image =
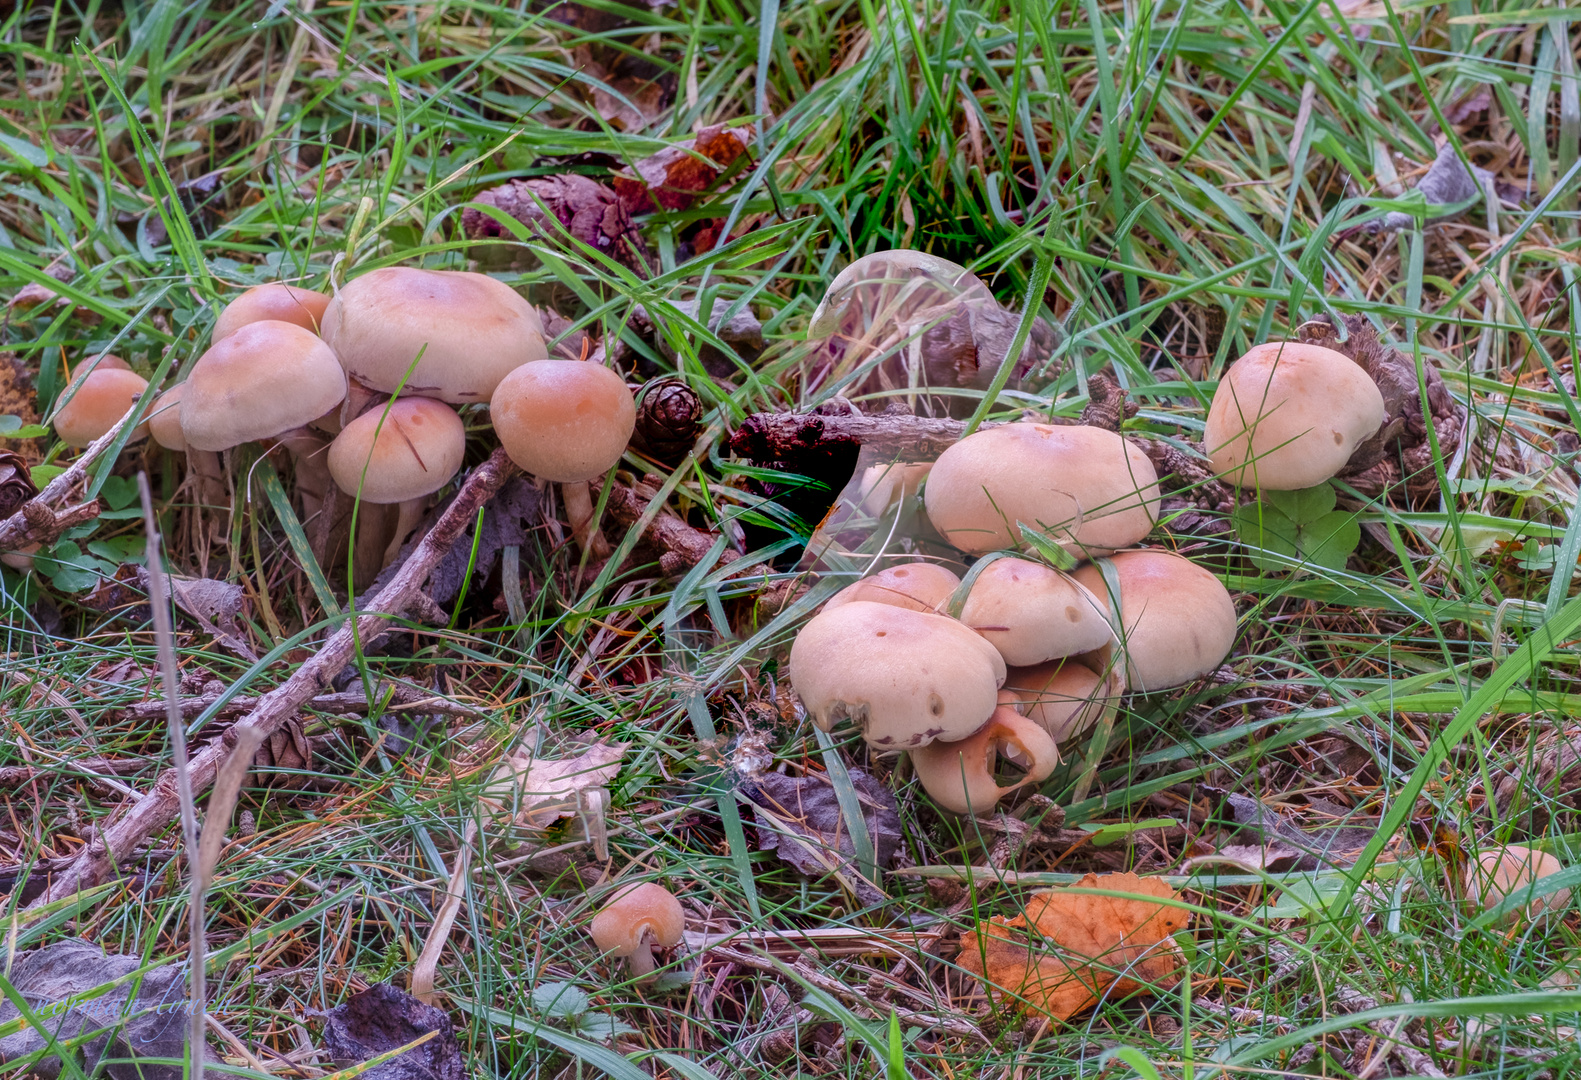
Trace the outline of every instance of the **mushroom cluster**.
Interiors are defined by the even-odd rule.
[[[941,808],[961,813],[985,813],[1012,791],[1047,778],[1059,760],[1058,746],[1114,712],[1124,691],[1155,692],[1184,685],[1213,671],[1231,651],[1237,615],[1229,593],[1211,572],[1170,551],[1136,547],[1154,527],[1161,496],[1151,460],[1119,434],[1095,427],[1020,422],[984,429],[948,447],[924,474],[905,477],[911,492],[919,484],[928,521],[973,564],[963,577],[936,560],[895,563],[838,591],[795,637],[788,662],[791,682],[814,722],[826,730],[845,719],[855,724],[874,751],[907,750],[920,783]],[[883,508],[891,498],[864,475],[856,498]],[[1057,546],[1083,563],[1068,573],[1039,558]],[[997,773],[1001,760],[1020,770],[1020,778],[1002,784]]]
[[[183,381],[162,391],[134,438],[150,432],[157,444],[187,457],[202,503],[221,503],[226,490],[220,454],[249,442],[284,448],[293,458],[296,490],[304,522],[319,516],[336,491],[372,505],[392,507],[384,534],[386,566],[419,520],[427,499],[450,483],[465,462],[466,424],[458,408],[486,407],[498,438],[517,465],[543,480],[561,483],[573,522],[592,517],[586,482],[611,469],[623,454],[635,422],[634,397],[619,374],[596,363],[548,359],[540,315],[515,290],[487,274],[388,266],[360,275],[331,295],[275,282],[244,291],[218,313],[210,344]],[[119,358],[104,355],[83,366],[54,417],[57,431],[70,446],[83,447],[110,430],[148,388]]]

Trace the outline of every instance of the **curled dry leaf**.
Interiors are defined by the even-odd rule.
[[[962,936],[959,964],[1027,1011],[1041,1011],[1058,1020],[1066,1020],[1109,996],[1122,996],[1174,986],[1184,957],[1171,935],[1187,927],[1190,912],[1163,902],[1178,896],[1162,879],[1126,874],[1087,875],[1074,885],[1074,889],[1101,889],[1133,894],[1124,898],[1091,895],[1062,888],[1032,893],[1021,916],[991,918]]]
[[[559,819],[577,814],[581,792],[606,786],[616,778],[627,743],[595,743],[575,756],[549,760],[523,752],[512,752],[496,769],[484,789],[480,802],[495,815],[514,811],[515,825],[543,830]]]
[[[685,209],[748,149],[748,133],[743,129],[718,126],[701,129],[690,142],[668,147],[634,164],[635,176],[618,172],[610,178],[615,191],[631,213],[647,213],[659,208],[673,211]]]
[[[549,242],[563,242],[562,228],[578,241],[604,253],[643,276],[650,274],[650,257],[644,241],[631,220],[625,203],[603,184],[579,174],[564,174],[513,181],[480,193],[471,201],[494,207],[526,225]],[[463,232],[472,240],[510,238],[509,232],[493,217],[470,206],[462,212]],[[548,223],[551,216],[560,228]]]

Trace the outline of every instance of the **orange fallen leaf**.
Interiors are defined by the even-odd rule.
[[[1013,997],[1023,1010],[1041,1010],[1057,1020],[1066,1020],[1108,996],[1123,996],[1175,985],[1183,957],[1171,935],[1187,926],[1190,912],[1158,901],[1175,899],[1177,895],[1162,879],[1126,874],[1086,875],[1073,888],[1100,889],[1133,894],[1124,898],[1089,895],[1062,888],[1032,893],[1021,916],[991,918],[963,936],[958,963],[997,991]]]

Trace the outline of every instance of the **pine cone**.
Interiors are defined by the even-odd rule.
[[[703,404],[698,395],[681,380],[674,378],[661,378],[648,383],[641,391],[632,443],[636,449],[661,463],[672,467],[690,452],[700,434]]]
[[[39,493],[31,479],[30,470],[24,458],[10,451],[0,451],[0,518],[9,517]]]

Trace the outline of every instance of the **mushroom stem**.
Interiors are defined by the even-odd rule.
[[[203,507],[220,507],[229,505],[224,469],[219,452],[199,450],[188,445],[187,454],[189,470],[196,479],[196,502]]]
[[[639,981],[646,981],[650,979],[656,967],[654,952],[654,946],[650,935],[644,934],[638,946],[628,957],[629,967],[634,977]]]
[[[595,510],[589,482],[580,482],[561,483],[561,490],[569,524],[579,549],[598,559],[607,558],[613,550],[595,521]]]
[[[294,476],[294,489],[300,500],[304,525],[316,518],[321,512],[326,494],[333,483],[327,461],[328,439],[315,430],[305,426],[284,432],[279,438],[280,443],[292,457]]]
[[[396,526],[384,554],[383,566],[387,567],[395,560],[406,537],[420,522],[426,503],[426,496],[399,502]]]

